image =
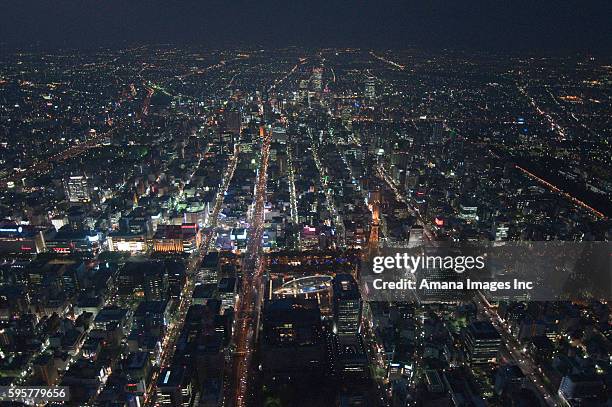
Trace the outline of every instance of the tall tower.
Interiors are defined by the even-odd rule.
[[[332,281],[334,330],[341,342],[351,342],[355,340],[356,336],[360,331],[360,327],[362,311],[362,300],[358,285],[351,274],[337,274]]]

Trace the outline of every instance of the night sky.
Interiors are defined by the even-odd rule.
[[[426,49],[461,48],[488,51],[525,51],[609,53],[612,49],[612,1],[608,0],[373,0],[314,0],[310,1],[294,0],[279,1],[267,0],[136,1],[132,0],[15,1],[3,0],[0,7],[0,43],[7,49],[28,47],[51,48],[94,48],[100,46],[117,46],[166,43],[203,45],[207,47],[246,46],[278,47],[296,45],[311,47],[346,46],[381,48],[421,47]]]

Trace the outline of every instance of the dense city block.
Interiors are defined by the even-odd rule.
[[[141,46],[73,52],[11,51],[0,56],[0,386],[70,386],[70,400],[49,405],[88,406],[395,406],[605,406],[612,401],[612,332],[608,297],[579,301],[531,301],[527,298],[492,299],[482,290],[462,302],[440,295],[371,302],[361,283],[364,261],[373,250],[466,242],[498,245],[521,241],[609,242],[611,234],[612,59],[588,56],[557,57],[511,56],[480,52],[385,51],[354,48],[213,49],[196,47]]]

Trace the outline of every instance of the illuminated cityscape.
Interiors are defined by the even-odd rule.
[[[11,401],[0,392],[5,405],[244,407],[249,406],[606,406],[612,403],[612,321],[609,301],[583,288],[575,299],[532,300],[528,295],[500,298],[478,289],[466,300],[438,290],[380,298],[370,292],[368,261],[381,250],[418,250],[424,254],[465,243],[498,247],[521,242],[609,243],[612,233],[612,144],[612,57],[590,53],[496,52],[404,46],[225,46],[151,44],[141,40],[138,44],[65,48],[16,47],[0,54],[0,387],[67,386],[71,397],[62,401]],[[416,271],[413,278],[461,281],[457,275],[441,267]],[[607,255],[607,281],[612,278]]]

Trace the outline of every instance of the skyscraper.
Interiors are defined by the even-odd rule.
[[[334,329],[341,341],[349,339],[353,340],[359,332],[362,312],[362,300],[357,283],[351,274],[337,274],[334,278],[332,283],[333,291],[333,307]]]
[[[424,230],[423,226],[419,225],[413,225],[410,229],[408,244],[408,247],[417,247],[422,245],[424,241]]]
[[[314,68],[313,71],[312,75],[310,79],[311,83],[311,87],[313,91],[318,92],[322,91],[322,79],[323,69],[321,68]]]
[[[376,93],[375,78],[371,77],[366,78],[365,86],[365,90],[364,94],[367,99],[375,99],[376,97]]]
[[[491,323],[487,321],[475,321],[466,328],[464,335],[464,341],[468,360],[470,364],[485,364],[496,359],[498,353],[501,347],[501,338],[499,334]]]
[[[224,119],[226,130],[232,134],[239,135],[242,127],[242,114],[238,106],[229,106],[224,112]]]
[[[317,371],[324,361],[325,352],[320,310],[316,299],[292,298],[284,298],[266,302],[263,313],[262,350],[262,364],[264,375],[271,377],[277,376],[278,379],[286,380],[290,377],[301,376]]]
[[[429,142],[429,144],[438,144],[442,142],[443,134],[443,125],[442,121],[434,121],[432,124],[431,132]]]
[[[64,182],[64,188],[67,200],[71,203],[87,203],[91,202],[92,198],[90,180],[91,179],[84,175],[69,176]]]
[[[174,366],[163,370],[158,377],[157,386],[157,405],[162,406],[169,406],[178,407],[191,405],[193,401],[192,386],[188,370],[183,366]]]
[[[163,264],[159,263],[149,262],[145,264],[150,268],[144,270],[144,291],[145,299],[149,301],[157,301],[166,300],[168,296],[168,277],[165,271]]]

